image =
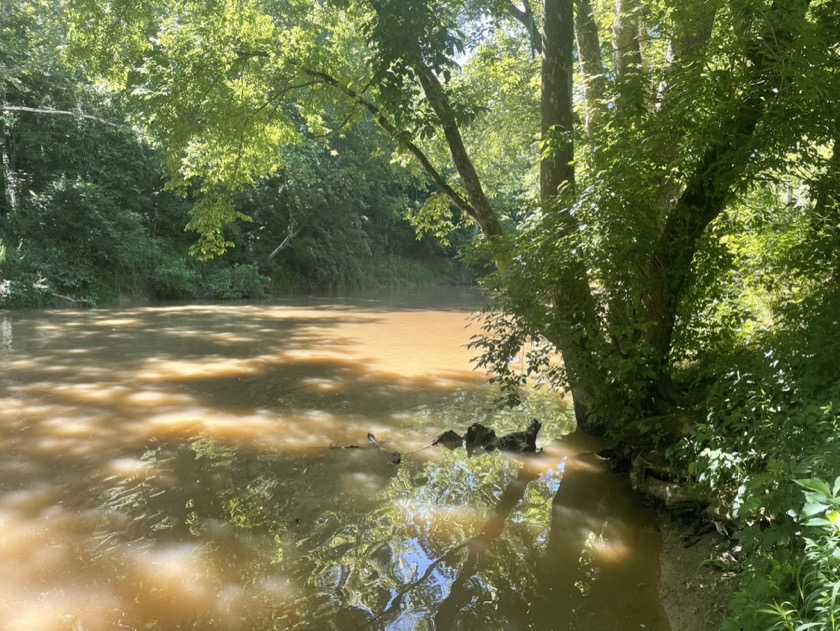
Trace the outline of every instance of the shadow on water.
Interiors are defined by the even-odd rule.
[[[565,414],[544,420],[542,453],[525,459],[496,452],[473,456],[428,445],[443,428],[460,429],[479,419],[506,432],[528,421],[513,414],[495,414],[487,404],[481,375],[471,371],[465,326],[471,305],[461,295],[428,307],[401,295],[393,309],[388,301],[320,299],[271,305],[143,307],[134,309],[0,314],[0,441],[5,455],[0,470],[0,629],[536,629],[668,629],[656,595],[659,541],[649,516],[593,453],[597,446],[580,435],[554,441],[568,430]],[[381,449],[366,441],[367,431],[377,435]]]

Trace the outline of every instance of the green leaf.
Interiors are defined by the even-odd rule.
[[[823,513],[829,508],[826,504],[819,502],[806,502],[801,512],[801,517],[810,517],[819,513]]]
[[[831,491],[828,486],[827,483],[822,480],[814,478],[814,479],[793,480],[796,484],[806,489],[810,490],[830,498],[832,495]]]

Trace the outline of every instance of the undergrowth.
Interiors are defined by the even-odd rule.
[[[732,615],[722,628],[729,631],[805,630],[840,630],[840,364],[840,339],[830,332],[840,319],[840,296],[802,301],[780,314],[779,327],[728,353],[716,353],[714,361],[702,368],[707,372],[703,380],[712,384],[706,391],[706,418],[693,437],[683,442],[673,454],[698,481],[706,485],[719,498],[736,533],[744,585],[731,604]]]

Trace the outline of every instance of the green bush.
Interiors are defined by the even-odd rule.
[[[152,294],[155,298],[162,299],[184,300],[198,297],[200,290],[199,279],[201,275],[183,258],[173,258],[157,266],[152,273],[150,282]]]
[[[207,273],[201,284],[204,296],[213,299],[227,300],[250,299],[260,299],[268,297],[269,278],[261,274],[256,264],[242,264],[228,267],[220,267]]]
[[[838,501],[840,474],[840,379],[837,362],[837,336],[826,336],[828,323],[838,320],[837,304],[823,299],[817,304],[800,301],[795,320],[791,309],[776,332],[761,336],[754,345],[717,358],[718,372],[706,394],[706,419],[693,437],[676,450],[696,480],[707,485],[721,501],[721,507],[736,527],[744,577],[743,588],[732,603],[733,616],[723,629],[746,631],[788,628],[792,631],[840,629],[837,604],[840,587],[840,547]],[[807,316],[810,325],[807,330],[793,324]]]

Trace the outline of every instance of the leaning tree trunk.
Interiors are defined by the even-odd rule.
[[[679,305],[690,280],[692,264],[701,239],[708,225],[722,213],[748,173],[754,144],[754,134],[771,104],[787,91],[795,89],[794,78],[785,73],[783,63],[787,48],[793,42],[796,25],[793,20],[804,20],[809,1],[797,0],[791,6],[779,5],[777,13],[769,12],[764,33],[745,42],[744,55],[749,62],[750,76],[749,87],[723,112],[717,137],[707,146],[688,178],[684,189],[666,219],[661,233],[653,248],[648,270],[649,289],[643,297],[644,316],[648,326],[645,333],[645,340],[653,356],[656,378],[651,392],[655,397],[670,389],[669,362]]]

